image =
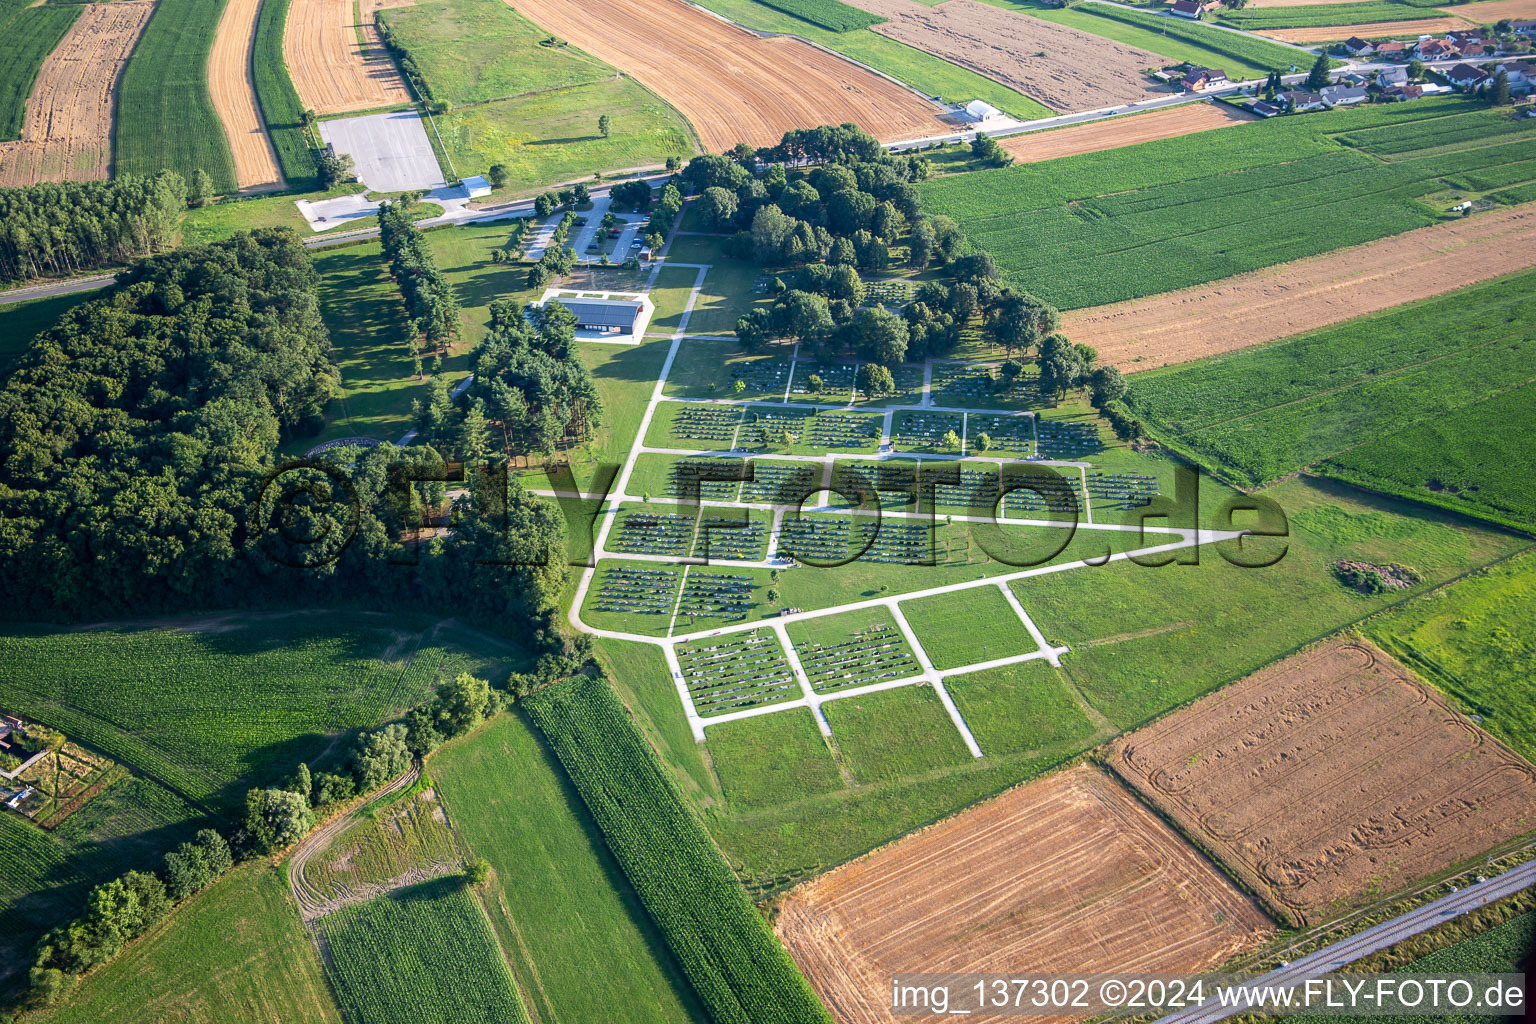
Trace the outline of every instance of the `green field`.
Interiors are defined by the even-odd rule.
[[[1536,554],[1523,554],[1367,621],[1363,628],[1371,638],[1472,712],[1482,716],[1484,726],[1529,759],[1536,759],[1536,645],[1531,640],[1536,622]]]
[[[566,43],[550,46],[539,45],[551,35],[499,0],[436,0],[432,2],[384,10],[380,16],[421,70],[434,98],[458,104],[476,103],[599,81],[613,76],[616,70]]]
[[[210,175],[215,192],[226,193],[237,190],[234,164],[223,125],[212,104],[207,72],[210,49],[225,4],[220,0],[163,0],[156,8],[124,70],[116,100],[118,113],[114,129],[113,152],[115,173],[151,174],[164,169],[174,170],[190,181],[193,172],[200,168]]]
[[[1167,15],[1089,2],[1064,9],[1041,6],[1029,12],[1034,16],[1152,52],[1169,58],[1222,69],[1232,79],[1263,77],[1273,70],[1285,71],[1299,63],[1304,71],[1315,58],[1300,49],[1224,31],[1218,28]]]
[[[1095,737],[1096,727],[1083,703],[1073,692],[1063,671],[1040,659],[1004,667],[945,677],[944,684],[984,753],[989,756],[1036,751],[1063,741],[1089,742]]]
[[[39,5],[17,10],[0,9],[0,31],[4,31],[6,60],[0,76],[0,141],[20,139],[25,122],[25,107],[43,62],[73,25],[83,8],[79,6]]]
[[[192,836],[199,816],[186,802],[149,780],[129,777],[115,783],[48,832],[11,813],[0,815],[0,848],[7,852],[0,860],[0,994],[24,983],[33,945],[49,929],[75,917],[90,887],[130,871],[158,868],[163,851]]]
[[[1519,526],[1536,525],[1536,512],[1525,471],[1536,457],[1528,430],[1536,410],[1528,384],[1536,375],[1536,314],[1529,300],[1536,273],[1524,273],[1350,321],[1294,338],[1168,370],[1153,370],[1135,377],[1131,401],[1155,435],[1243,484],[1254,485],[1328,460],[1321,471],[1370,486]]]
[[[799,1024],[830,1021],[827,1013],[746,893],[606,683],[601,677],[579,676],[534,695],[523,702],[577,788],[623,870],[715,1021],[793,1021]]]
[[[320,918],[315,926],[326,942],[328,973],[349,1024],[395,1024],[403,1020],[439,1024],[526,1024],[529,1020],[485,914],[457,877],[452,876],[401,889],[361,904],[345,907]]]
[[[976,587],[971,589],[902,602],[901,609],[936,668],[943,670],[1030,652],[1038,648],[1024,624],[999,590],[994,587]]]
[[[484,904],[532,1012],[545,1021],[605,1020],[620,1024],[670,1024],[706,1020],[652,923],[613,860],[570,782],[539,736],[520,714],[501,715],[482,731],[442,748],[429,762],[434,784],[456,830],[495,870]]]
[[[913,47],[865,29],[842,32],[829,31],[801,19],[754,0],[704,0],[701,5],[755,31],[778,32],[800,36],[869,65],[927,94],[943,97],[946,101],[965,103],[980,98],[1015,117],[1029,119],[1051,116],[1054,112],[1032,98],[985,77]]]
[[[1020,580],[1013,588],[1049,642],[1070,646],[1062,667],[1093,708],[1120,729],[1129,729],[1385,608],[1525,546],[1527,540],[1473,526],[1458,518],[1387,499],[1375,499],[1336,484],[1287,481],[1261,493],[1278,503],[1288,517],[1289,538],[1246,542],[1253,554],[1271,557],[1284,545],[1284,557],[1272,567],[1247,569],[1227,563],[1212,546],[1200,550],[1200,564],[1151,568],[1129,562]],[[1333,580],[1332,564],[1340,559],[1401,563],[1422,572],[1425,581],[1409,590],[1368,597]],[[1220,490],[1207,481],[1200,496],[1202,508],[1212,509],[1221,502]]]
[[[813,25],[832,32],[845,32],[868,27],[883,22],[885,19],[836,0],[756,0],[764,5],[794,16]]]
[[[628,77],[609,77],[585,84],[556,88],[513,98],[460,106],[435,119],[449,158],[459,175],[484,174],[492,164],[503,163],[510,173],[506,195],[531,192],[548,185],[592,178],[596,173],[662,165],[670,156],[685,160],[698,151],[690,127],[678,111]],[[611,117],[611,135],[604,139],[597,128],[600,115]]]
[[[847,767],[858,782],[865,784],[905,778],[963,764],[973,759],[955,724],[942,705],[934,688],[926,684],[896,688],[829,702],[822,707]]]
[[[942,177],[919,186],[928,210],[956,217],[976,247],[992,251],[1005,277],[1061,308],[1070,309],[1154,294],[1386,236],[1438,221],[1443,215],[1418,200],[1443,188],[1441,179],[1528,162],[1530,145],[1510,132],[1529,133],[1536,125],[1458,97],[1265,121],[1032,165]],[[1392,130],[1373,134],[1364,152],[1341,144],[1352,133],[1388,125]],[[1424,135],[1431,127],[1447,131],[1448,144]]]
[[[252,76],[259,108],[288,187],[298,189],[315,188],[319,185],[313,152],[303,127],[304,107],[289,75],[283,50],[284,29],[290,5],[289,0],[271,0],[262,3],[257,21],[252,58]]]
[[[711,760],[731,810],[746,811],[793,802],[806,797],[840,790],[846,785],[809,709],[799,708],[712,725],[705,733]]]
[[[342,612],[296,613],[186,620],[176,628],[119,628],[72,631],[10,628],[0,639],[0,662],[8,667],[0,688],[0,705],[58,728],[194,800],[229,808],[244,798],[244,787],[285,777],[299,761],[313,761],[330,749],[333,734],[374,725],[421,701],[438,677],[468,671],[500,680],[520,660],[517,651],[501,641],[422,617]]]
[[[1219,22],[1244,31],[1261,31],[1280,28],[1341,26],[1371,23],[1443,18],[1448,12],[1417,5],[1394,2],[1390,0],[1369,0],[1362,3],[1324,3],[1285,8],[1265,8],[1225,11],[1219,15]]]
[[[111,1020],[175,1021],[184,1024],[271,1024],[278,1021],[303,1021],[307,1024],[340,1024],[342,1018],[323,975],[321,963],[290,898],[282,870],[258,861],[239,867],[130,946],[121,956],[88,975],[61,1005],[27,1018],[50,1024],[96,1024]]]
[[[305,864],[305,880],[313,889],[327,899],[343,898],[366,884],[385,884],[414,870],[444,867],[454,871],[461,870],[466,859],[434,793],[423,792],[427,788],[420,780],[414,787],[370,806],[360,819]]]

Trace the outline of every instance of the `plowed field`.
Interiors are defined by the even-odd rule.
[[[1261,34],[1281,41],[1305,44],[1343,40],[1353,37],[1372,39],[1391,37],[1404,37],[1414,39],[1423,34],[1437,34],[1460,29],[1475,27],[1474,23],[1459,17],[1446,17],[1421,20],[1395,21],[1335,26],[1296,28],[1262,29]]]
[[[1524,833],[1536,831],[1536,771],[1405,672],[1397,662],[1367,642],[1337,640],[1274,665],[1114,744],[1113,768],[1190,831],[1252,886],[1300,922],[1312,923],[1396,890]]]
[[[1146,68],[1171,62],[1166,58],[1072,28],[972,0],[951,0],[933,7],[913,0],[852,0],[854,6],[889,19],[872,30],[979,73],[1060,111],[1083,110],[1142,100],[1153,94],[1152,83],[1142,72]]]
[[[256,20],[262,0],[228,0],[220,20],[208,65],[210,93],[215,107],[224,125],[234,159],[238,185],[242,190],[280,185],[283,179],[256,102],[251,60]]]
[[[1525,19],[1536,18],[1536,0],[1488,0],[1488,2],[1476,3],[1466,8],[1467,16],[1482,23],[1491,24],[1503,19]]]
[[[516,9],[543,28],[625,72],[678,108],[691,122],[705,149],[717,153],[742,141],[757,146],[776,144],[787,129],[851,121],[886,142],[946,132],[948,127],[936,118],[940,108],[900,85],[797,39],[759,37],[716,18],[681,0],[517,0]]]
[[[1372,243],[1151,297],[1063,313],[1063,329],[1073,340],[1095,346],[1101,358],[1127,372],[1198,359],[1305,332],[1536,266],[1536,205],[1525,205],[1413,230]]]
[[[1093,768],[1082,766],[1024,786],[793,889],[781,905],[775,929],[840,1024],[945,1020],[942,1016],[895,1017],[889,1012],[891,976],[897,972],[1085,972],[1098,971],[1191,972],[1212,966],[1270,934],[1271,927],[1257,905],[1114,780]],[[1044,1018],[985,1015],[969,1018],[1003,1024]]]
[[[284,33],[284,54],[295,86],[305,106],[322,115],[378,108],[410,102],[411,94],[379,39],[373,12],[380,8],[399,5],[379,0],[363,0],[360,7],[366,50],[358,41],[352,0],[292,0]]]
[[[1225,104],[1207,103],[1191,103],[1127,117],[1119,117],[1048,131],[1000,139],[1000,145],[1021,163],[1037,162],[1110,149],[1224,127],[1253,118]]]
[[[119,3],[89,5],[42,65],[26,106],[26,120],[20,141],[0,143],[0,186],[15,187],[51,180],[87,180],[107,178],[110,168],[114,94],[128,57],[155,5],[149,0],[124,0]]]

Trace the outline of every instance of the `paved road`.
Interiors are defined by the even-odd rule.
[[[1469,886],[1328,946],[1253,980],[1241,987],[1248,990],[1299,985],[1310,979],[1334,972],[1369,955],[1496,900],[1536,884],[1536,860],[1519,866],[1486,882]],[[1218,1004],[1190,1008],[1161,1018],[1160,1024],[1211,1024],[1249,1010],[1246,1006],[1223,1007]]]
[[[0,292],[0,304],[5,304],[99,289],[112,283],[116,275],[106,274],[72,279],[53,283],[36,285]]]

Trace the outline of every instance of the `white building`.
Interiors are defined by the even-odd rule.
[[[981,100],[977,99],[967,104],[965,108],[965,113],[968,119],[978,123],[1003,116],[1002,112],[997,108]]]

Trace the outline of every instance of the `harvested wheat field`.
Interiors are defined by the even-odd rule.
[[[903,86],[865,70],[844,59],[796,39],[759,37],[716,18],[683,0],[520,0],[514,5],[520,13],[579,48],[624,71],[679,109],[692,124],[706,150],[718,153],[742,141],[755,146],[775,145],[787,129],[853,121],[882,142],[930,136],[949,130],[938,118],[939,108]]]
[[[1301,923],[1316,922],[1410,884],[1536,828],[1536,771],[1368,642],[1339,639],[1265,669],[1113,744],[1113,767],[1258,891]]]
[[[122,0],[116,3],[88,5],[41,67],[26,105],[26,117],[21,140],[0,143],[0,187],[20,187],[43,181],[105,179],[110,173],[113,120],[113,95],[132,49],[154,9],[153,0]]]
[[[891,975],[898,972],[1194,972],[1218,964],[1270,934],[1273,928],[1255,903],[1112,778],[1086,765],[1023,786],[791,890],[779,908],[776,930],[839,1024],[871,1024],[896,1020],[889,1011]],[[1001,1024],[1030,1017],[972,1016]],[[942,1016],[903,1017],[899,1020],[940,1021]]]
[[[1352,25],[1257,30],[1262,35],[1285,42],[1305,44],[1343,40],[1353,37],[1368,39],[1391,37],[1404,37],[1415,39],[1422,34],[1443,33],[1454,30],[1476,27],[1474,23],[1459,17],[1443,17],[1419,20],[1378,22]]]
[[[361,0],[361,21],[366,47],[360,45],[352,0],[292,0],[284,32],[284,55],[295,86],[305,106],[323,115],[373,109],[411,102],[410,91],[381,43],[374,15],[378,9],[399,4],[370,0]]]
[[[1071,28],[973,0],[951,0],[933,7],[910,0],[851,0],[854,6],[889,19],[872,30],[957,64],[1025,94],[1058,111],[1076,111],[1141,100],[1154,93],[1142,70],[1148,67],[1172,62],[1167,58]]]
[[[1281,8],[1314,6],[1320,3],[1348,3],[1363,2],[1363,0],[1249,0],[1249,5],[1255,8]]]
[[[1536,18],[1536,0],[1489,0],[1472,4],[1464,10],[1468,18],[1486,24],[1491,24],[1503,19],[1527,19]]]
[[[1062,313],[1062,327],[1074,340],[1095,346],[1102,358],[1127,372],[1194,360],[1306,332],[1536,266],[1536,205],[1527,204],[1408,231],[1385,239],[1156,296]]]
[[[1038,162],[1110,149],[1225,127],[1257,118],[1224,104],[1201,102],[1171,107],[1142,114],[1111,118],[1053,130],[1000,139],[1000,145],[1020,163]]]
[[[237,182],[241,190],[280,186],[283,179],[256,102],[251,56],[261,0],[227,0],[209,58],[209,82],[212,101],[224,125],[234,159]]]

